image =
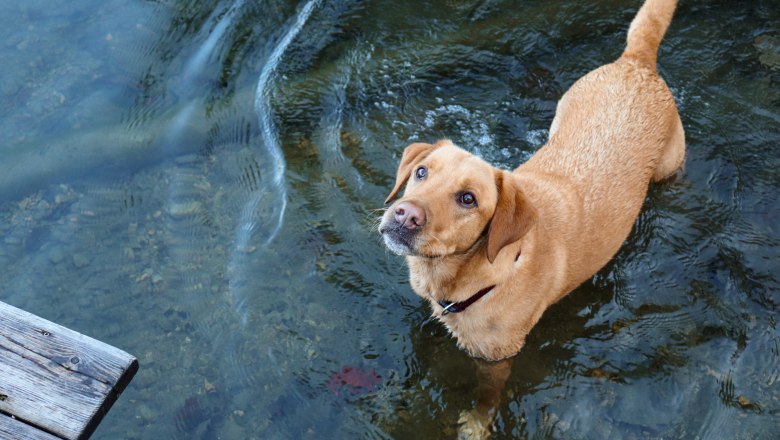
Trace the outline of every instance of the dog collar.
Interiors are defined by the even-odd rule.
[[[438,304],[444,308],[444,309],[440,315],[444,316],[450,313],[459,313],[463,311],[475,302],[484,296],[497,286],[493,285],[480,290],[476,293],[466,300],[459,302],[454,302],[443,300],[438,301]]]

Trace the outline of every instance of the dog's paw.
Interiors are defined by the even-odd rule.
[[[461,412],[458,422],[458,440],[485,440],[489,438],[494,416],[494,411],[483,412],[476,409]]]

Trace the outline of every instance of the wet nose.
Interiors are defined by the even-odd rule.
[[[401,202],[396,206],[394,214],[395,214],[395,220],[406,228],[410,230],[423,227],[426,222],[426,218],[425,211],[411,202]]]

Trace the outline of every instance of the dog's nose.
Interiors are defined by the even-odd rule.
[[[395,214],[395,220],[406,228],[410,230],[423,227],[426,222],[426,218],[425,211],[411,202],[401,202],[396,206],[394,214]]]

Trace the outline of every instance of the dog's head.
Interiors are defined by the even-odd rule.
[[[486,251],[488,260],[492,263],[503,247],[518,240],[527,233],[535,221],[536,213],[509,172],[496,169],[477,157],[457,147],[447,139],[434,144],[416,143],[405,148],[397,173],[395,185],[385,203],[392,202],[406,185],[404,195],[392,204],[382,218],[379,230],[387,247],[396,254],[433,258],[466,252],[485,236],[487,240]]]

